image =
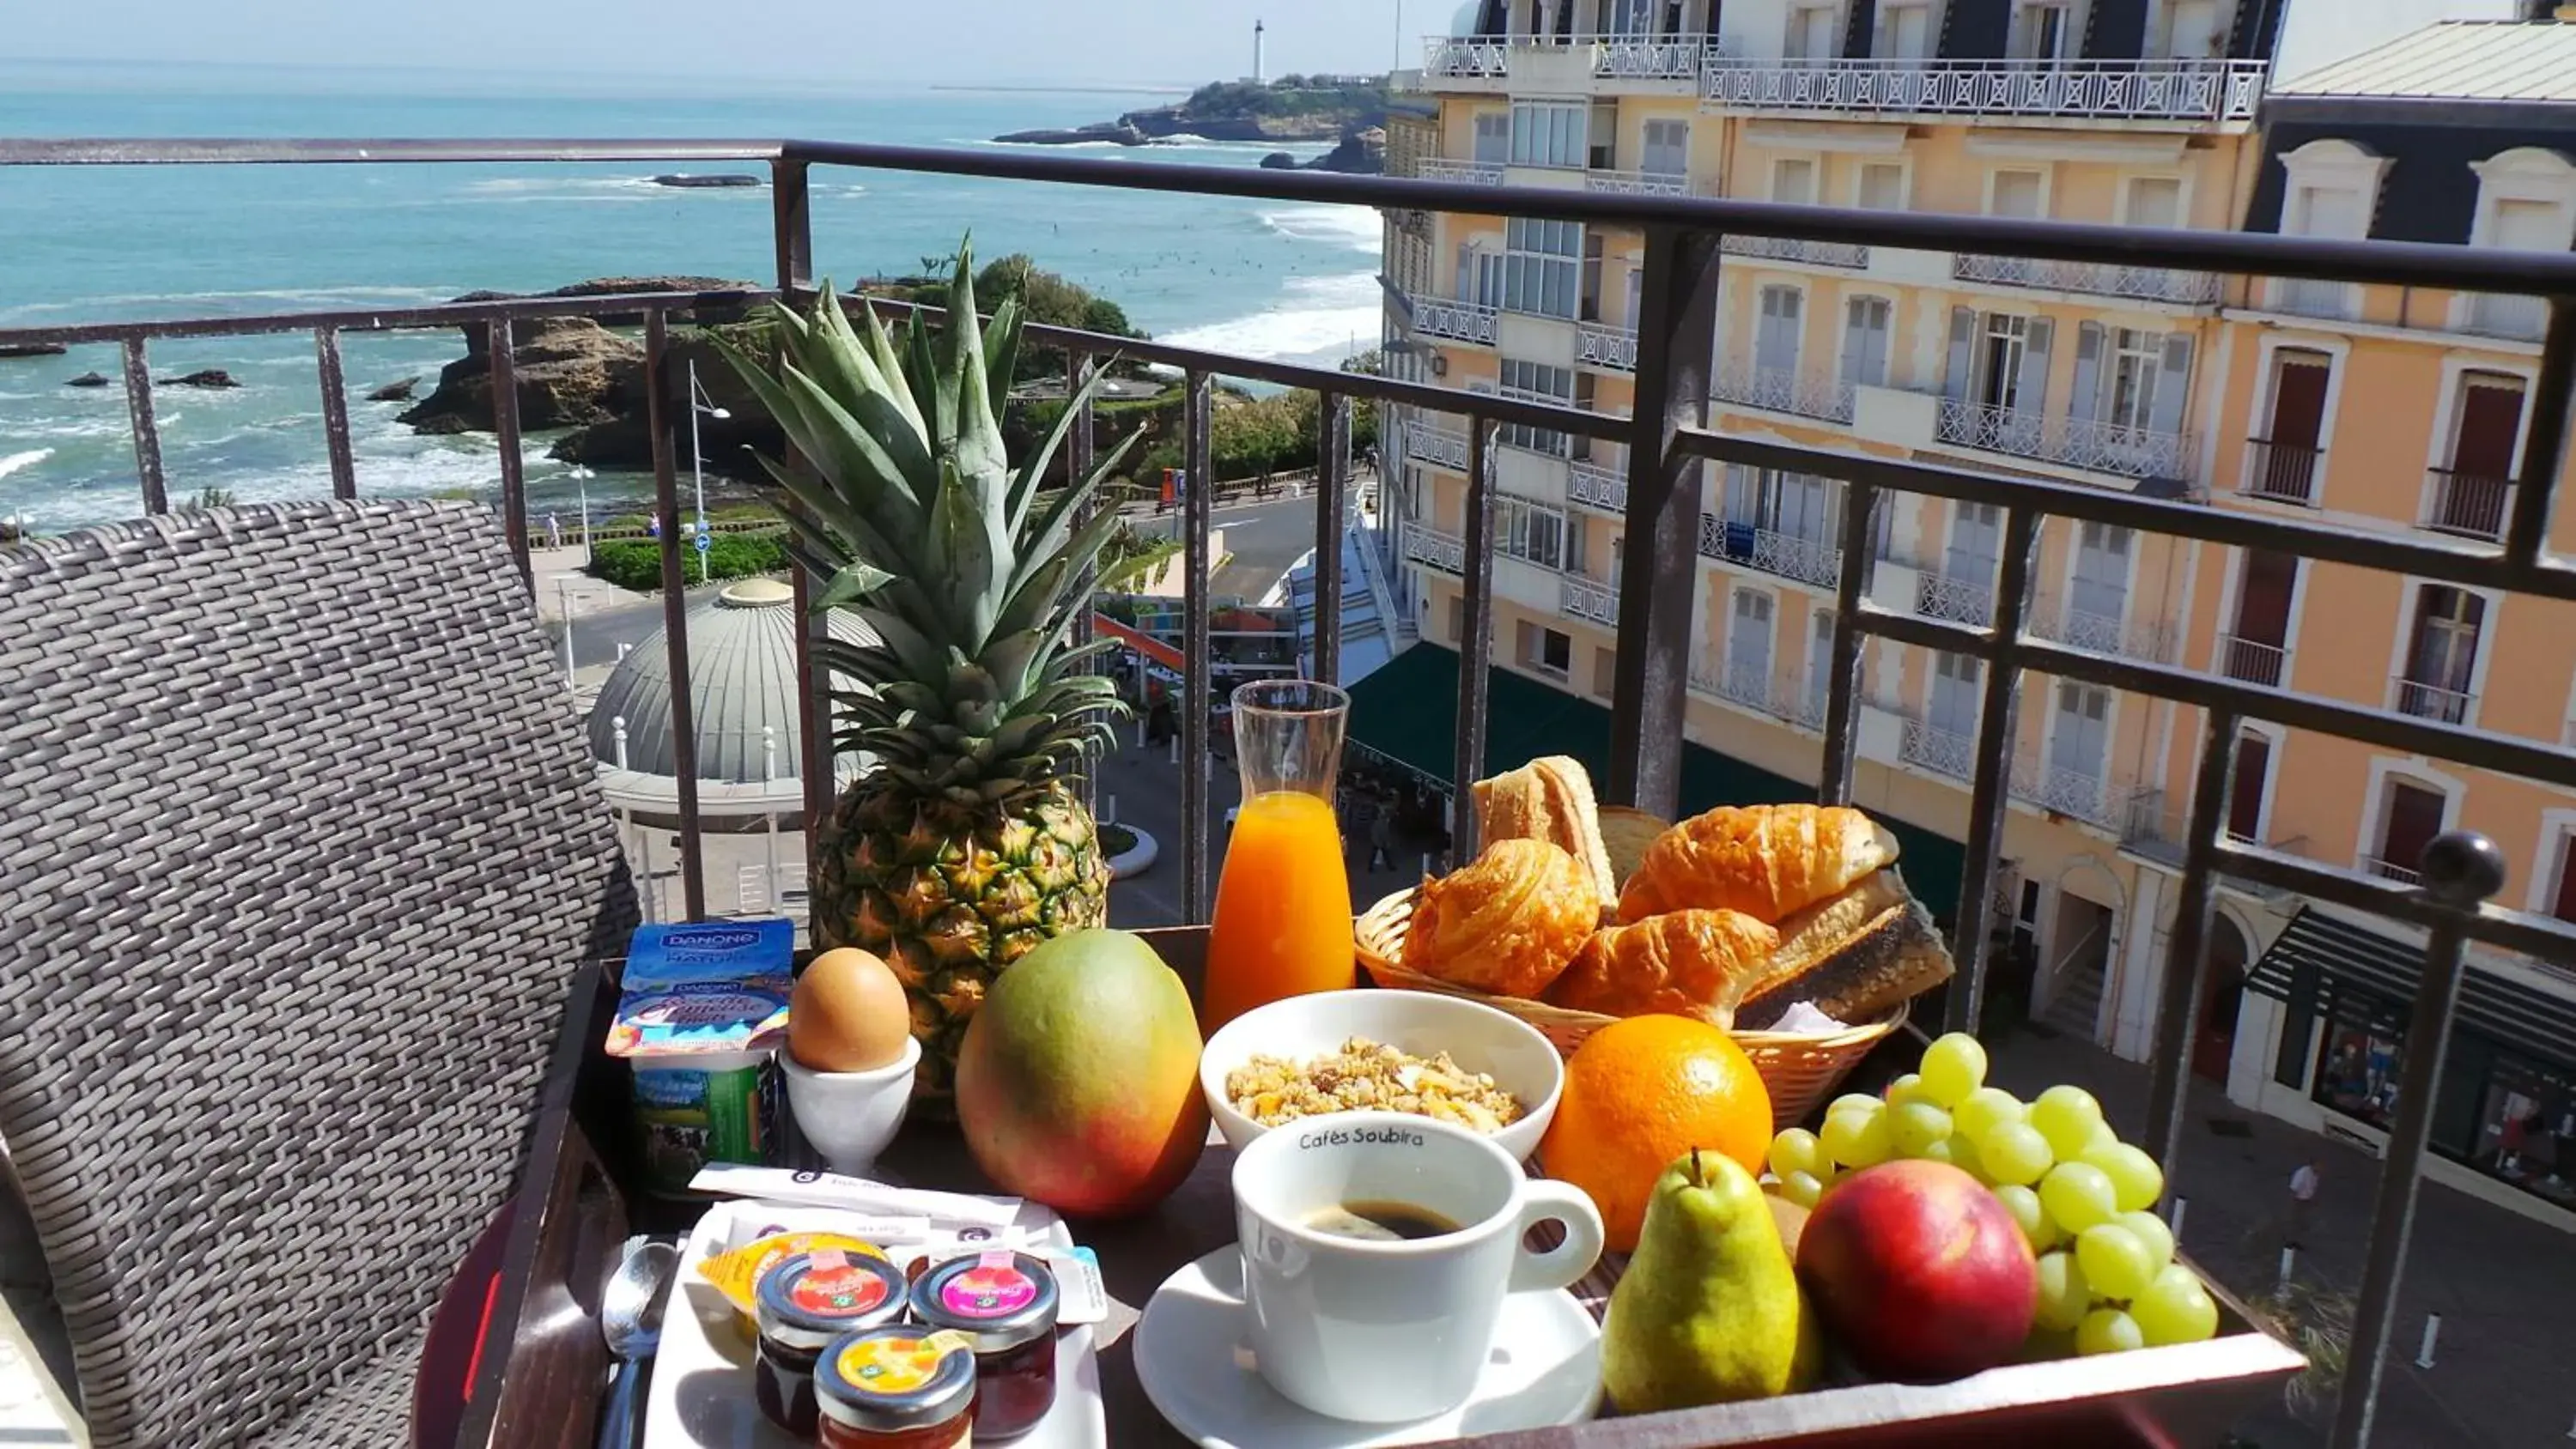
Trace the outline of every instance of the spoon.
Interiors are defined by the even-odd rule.
[[[642,1428],[640,1407],[651,1356],[657,1351],[664,1312],[679,1256],[676,1245],[667,1240],[637,1239],[605,1286],[602,1297],[601,1322],[607,1349],[615,1364],[600,1423],[599,1449],[632,1449]]]

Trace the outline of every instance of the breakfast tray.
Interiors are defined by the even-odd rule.
[[[627,1095],[621,1067],[599,1052],[616,1000],[613,973],[593,965],[576,977],[495,1283],[462,1282],[484,1322],[457,1449],[579,1449],[593,1443],[606,1360],[597,1313],[598,1290],[629,1222],[642,1231],[686,1231],[705,1205],[660,1203],[640,1191],[645,1177],[623,1144]],[[2216,1292],[2223,1313],[2220,1337],[2198,1344],[2007,1367],[1941,1386],[1859,1384],[1777,1399],[1452,1442],[1487,1449],[1648,1449],[1757,1444],[1846,1449],[1959,1445],[2110,1449],[2213,1444],[2306,1364],[2297,1353],[2256,1328],[2240,1305]],[[1127,1220],[1081,1224],[1079,1238],[1096,1252],[1114,1308],[1099,1330],[1099,1377],[1109,1443],[1124,1449],[1175,1449],[1187,1443],[1154,1410],[1138,1383],[1131,1339],[1136,1312],[1174,1271],[1234,1241],[1230,1151],[1212,1143],[1190,1177],[1155,1210]],[[881,1160],[881,1173],[913,1186],[988,1192],[952,1126],[917,1122]],[[1206,932],[1199,928],[1141,933],[1194,990],[1202,973]],[[1621,1264],[1610,1260],[1577,1289],[1597,1313]]]

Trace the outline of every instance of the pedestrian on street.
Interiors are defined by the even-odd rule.
[[[2312,1159],[2302,1163],[2288,1179],[2291,1202],[2284,1246],[2303,1249],[2320,1181],[2317,1164]]]
[[[550,549],[560,549],[562,545],[562,538],[558,515],[549,511],[546,523]]]
[[[1379,863],[1382,858],[1388,871],[1396,868],[1393,854],[1394,838],[1390,811],[1381,803],[1372,806],[1368,837],[1370,850],[1367,867],[1371,873],[1380,868]]]

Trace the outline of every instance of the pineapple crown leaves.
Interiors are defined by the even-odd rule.
[[[776,365],[720,338],[717,344],[811,469],[761,460],[792,501],[790,551],[797,564],[825,581],[816,604],[847,611],[875,631],[873,643],[817,646],[843,723],[837,743],[874,752],[907,781],[977,799],[1024,787],[1111,738],[1107,721],[1127,712],[1107,681],[1086,673],[1099,648],[1071,648],[1071,628],[1089,602],[1098,560],[1118,532],[1114,509],[1083,516],[1138,439],[1131,436],[1086,475],[1051,493],[1043,486],[1056,455],[1109,374],[1104,370],[1076,392],[1037,447],[1012,468],[999,425],[1019,353],[1024,314],[1014,297],[978,325],[970,248],[961,247],[941,327],[915,310],[899,341],[865,305],[861,329],[826,283],[809,313],[775,308]]]

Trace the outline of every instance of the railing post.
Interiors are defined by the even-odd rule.
[[[2213,917],[2219,840],[2231,801],[2238,717],[2230,711],[2210,711],[2206,716],[2203,744],[2184,847],[2184,873],[2170,937],[2151,1055],[2147,1130],[2142,1146],[2164,1166],[2170,1182],[2176,1173],[2190,1079],[2188,1062],[2209,978],[2207,944]]]
[[[707,911],[697,773],[697,747],[690,673],[674,442],[667,413],[668,335],[666,314],[657,306],[646,313],[645,389],[655,482],[673,751],[685,908],[690,921],[705,919]],[[496,345],[507,334],[498,325],[495,332]]]
[[[1328,684],[1339,684],[1343,537],[1349,480],[1353,401],[1345,394],[1327,391],[1320,396],[1316,509],[1315,618],[1315,677]]]
[[[2370,1441],[2387,1348],[2395,1332],[2399,1290],[2413,1229],[2432,1117],[2460,996],[2465,942],[2464,924],[2506,883],[2507,865],[2496,843],[2480,833],[2446,832],[2429,843],[2419,860],[2422,895],[2451,910],[2451,917],[2430,927],[2423,972],[2410,1016],[2398,1090],[2397,1115],[2387,1142],[2331,1444],[2336,1449],[2363,1449]]]
[[[781,302],[792,305],[813,289],[812,242],[809,177],[809,162],[781,158],[770,161],[775,269]]]
[[[1208,609],[1213,495],[1212,454],[1213,378],[1195,371],[1187,376],[1185,486],[1183,494],[1184,567],[1184,642],[1181,759],[1184,826],[1184,923],[1206,924],[1212,909],[1209,849],[1211,730],[1214,698]]]
[[[488,376],[499,458],[501,505],[506,536],[513,559],[522,574],[523,584],[533,592],[533,576],[525,502],[521,428],[515,382],[514,329],[510,317],[501,316],[488,323],[486,330]]]
[[[818,645],[829,638],[829,619],[813,612],[812,601],[821,580],[800,566],[788,570],[796,626],[797,672],[805,856],[809,872],[814,868],[823,822],[831,816],[837,791],[831,708],[816,659]],[[771,161],[774,258],[779,307],[800,306],[813,290],[811,255],[812,249],[807,162],[778,159]],[[782,496],[775,503],[793,527],[804,521],[795,500]],[[810,466],[790,442],[784,450],[783,466],[810,473]]]
[[[1854,626],[1864,602],[1879,512],[1885,505],[1881,490],[1868,484],[1854,483],[1847,490],[1836,598],[1835,630],[1832,645],[1824,756],[1818,803],[1847,806],[1851,799],[1856,758],[1859,697],[1863,671],[1865,639]]]
[[[1677,430],[1704,424],[1709,399],[1722,242],[1717,234],[1657,225],[1646,232],[1638,364],[1629,442],[1629,471],[1612,715],[1610,799],[1669,818],[1679,813],[1693,607],[1698,581],[1696,538],[1701,498],[1699,461],[1673,448]]]
[[[1976,1032],[1982,1005],[1993,883],[2009,810],[2011,766],[2016,743],[2020,686],[2020,636],[2026,615],[2039,516],[2017,506],[2008,512],[1980,714],[1965,867],[1952,945],[1957,971],[1949,986],[1944,1022],[1946,1030]]]
[[[146,340],[141,334],[128,335],[122,343],[122,369],[139,480],[147,514],[156,515],[169,511],[161,450],[155,417]]]
[[[1472,784],[1482,773],[1487,740],[1493,575],[1493,428],[1484,418],[1469,417],[1468,463],[1461,561],[1463,599],[1451,788],[1451,860],[1461,862],[1474,859],[1479,850]]]
[[[356,498],[355,470],[349,426],[344,369],[338,328],[325,326],[315,330],[319,386],[334,498],[345,501]]]
[[[1068,486],[1088,476],[1096,462],[1094,407],[1086,400],[1078,408],[1064,447]],[[1093,603],[1100,583],[1095,567],[1086,561],[1078,581],[1078,595],[1085,601],[1074,617],[1070,645],[1077,648],[1093,641]],[[1082,392],[1097,367],[1089,352],[1076,348],[1067,352],[1065,381],[1068,403]],[[1099,759],[1088,760],[1076,783],[1076,791],[1086,806],[1097,812]],[[1089,524],[1103,505],[1096,493],[1081,506],[1074,524],[1077,531]],[[1100,672],[1096,662],[1086,666],[1086,673]]]
[[[2538,376],[2533,388],[2534,410],[2526,439],[2522,474],[2512,504],[2506,547],[2507,557],[2516,568],[2535,567],[2546,537],[2555,487],[2568,461],[2570,408],[2576,404],[2576,297],[2549,298],[2549,318]]]

